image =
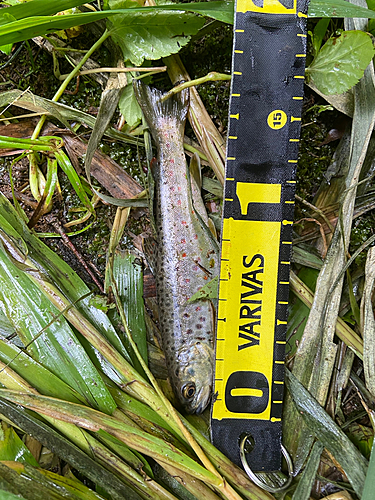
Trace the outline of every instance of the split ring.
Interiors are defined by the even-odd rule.
[[[288,477],[283,485],[278,487],[274,487],[270,486],[259,479],[251,469],[247,462],[246,458],[245,449],[245,444],[247,439],[250,435],[245,435],[242,439],[240,443],[240,454],[241,462],[245,471],[251,480],[259,487],[271,493],[277,493],[282,491],[290,485],[293,478],[293,464],[290,456],[288,452],[285,447],[281,443],[281,450],[284,457],[286,461],[288,469]]]

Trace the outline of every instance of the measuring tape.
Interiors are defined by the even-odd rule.
[[[300,132],[306,50],[306,36],[307,0],[236,0],[229,131],[227,151],[224,211],[223,218],[215,370],[215,396],[212,410],[211,429],[213,443],[234,462],[241,466],[240,449],[246,439],[254,444],[252,451],[246,454],[246,460],[253,471],[272,471],[281,469],[281,441],[285,338],[286,333],[296,169]]]

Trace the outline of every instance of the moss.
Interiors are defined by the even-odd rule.
[[[323,179],[324,174],[331,162],[333,154],[339,142],[335,141],[325,145],[321,145],[332,125],[338,113],[328,111],[320,114],[317,107],[310,111],[308,109],[302,116],[301,139],[298,159],[296,192],[300,196],[310,202],[311,202]]]
[[[351,255],[364,243],[374,234],[375,220],[375,215],[373,212],[369,212],[369,213],[357,219],[353,222],[349,252]],[[355,267],[363,267],[365,264],[367,252],[364,251],[356,258],[355,263]]]

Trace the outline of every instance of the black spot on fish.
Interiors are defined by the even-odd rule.
[[[196,327],[198,330],[202,328],[202,325],[200,324],[196,324]]]
[[[199,318],[199,321],[204,322],[206,321],[206,318],[202,316]]]
[[[194,332],[190,329],[189,328],[186,332],[186,334],[191,334]]]
[[[184,313],[183,317],[188,318],[191,316],[187,313]]]

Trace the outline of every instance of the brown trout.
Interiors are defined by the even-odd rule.
[[[135,92],[157,147],[158,156],[153,171],[155,182],[154,212],[157,235],[157,248],[155,276],[160,318],[160,324],[162,339],[169,375],[177,397],[188,413],[201,413],[209,403],[212,394],[213,380],[213,360],[214,316],[212,304],[207,300],[187,302],[204,285],[218,274],[219,257],[209,233],[203,228],[197,211],[204,223],[208,225],[208,218],[200,193],[200,189],[192,176],[189,190],[189,179],[183,145],[184,130],[188,109],[189,94],[187,89],[163,102],[161,92],[147,87],[137,82],[135,86]]]

